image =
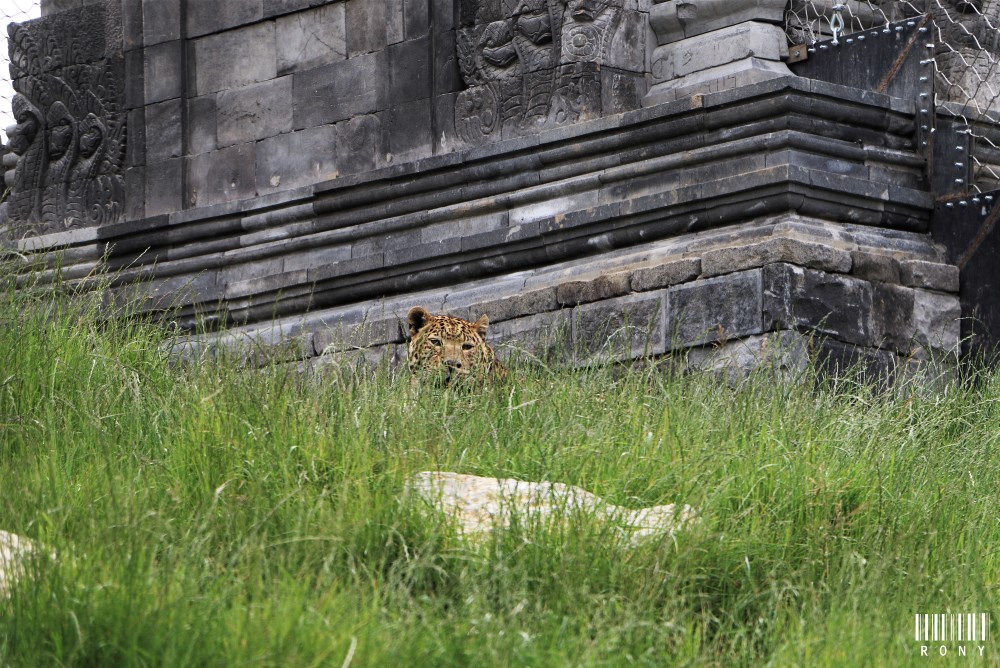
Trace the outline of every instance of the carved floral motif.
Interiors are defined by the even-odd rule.
[[[8,156],[5,160],[5,182],[10,191],[8,199],[8,216],[14,223],[25,225],[37,233],[50,233],[74,228],[100,226],[122,218],[124,198],[125,115],[122,109],[121,72],[107,61],[85,63],[79,40],[38,39],[29,24],[12,24],[8,27],[11,78],[16,92],[12,104],[16,125],[8,129]]]

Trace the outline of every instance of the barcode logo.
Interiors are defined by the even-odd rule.
[[[986,613],[970,613],[966,614],[948,613],[939,614],[915,614],[915,641],[922,642],[960,643],[971,642],[984,642],[990,639],[990,615]]]

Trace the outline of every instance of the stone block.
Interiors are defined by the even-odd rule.
[[[141,48],[124,53],[125,81],[123,81],[125,105],[127,109],[142,108],[145,104],[145,58],[143,50]]]
[[[649,24],[656,34],[659,44],[666,44],[748,21],[763,21],[778,24],[784,23],[784,13],[787,2],[783,0],[668,0],[654,4],[649,11]]]
[[[144,66],[143,71],[144,95],[144,103],[150,104],[182,96],[184,91],[183,42],[179,40],[166,42],[143,49]]]
[[[914,333],[913,317],[914,311],[914,290],[905,287],[884,283],[876,283],[871,285],[872,311],[870,318],[872,333],[872,343],[878,346],[906,353],[910,348]]]
[[[698,277],[701,272],[701,261],[697,258],[687,258],[667,262],[654,266],[634,270],[631,275],[630,286],[633,291],[639,292],[668,287],[693,280]]]
[[[807,370],[810,360],[810,343],[807,337],[797,332],[783,331],[768,333],[719,344],[690,349],[687,353],[686,362],[689,369],[712,372],[721,375],[731,386],[745,379],[754,371],[765,370],[782,377],[794,379]]]
[[[142,0],[142,38],[145,46],[181,39],[181,0]]]
[[[268,18],[326,4],[331,0],[263,0],[263,5],[262,9],[264,18]]]
[[[614,68],[635,73],[645,73],[645,68],[647,25],[647,18],[645,14],[636,11],[622,10],[619,19],[619,23],[612,37],[606,52],[601,60],[602,66]]]
[[[495,349],[498,355],[503,358],[523,354],[549,362],[570,360],[572,351],[572,321],[569,309],[508,320],[490,326],[487,333],[487,340]]]
[[[183,120],[183,100],[179,98],[149,105],[145,109],[146,141],[146,160],[151,163],[162,162],[169,159],[180,157],[183,153],[183,140],[182,136]]]
[[[145,216],[151,216],[173,212],[183,208],[183,183],[182,158],[176,158],[157,163],[149,164],[145,171]]]
[[[647,84],[645,75],[604,67],[601,71],[601,109],[604,116],[635,110],[641,108],[643,99],[647,92]]]
[[[653,51],[651,64],[653,84],[669,81],[694,73],[749,58],[778,61],[788,53],[786,36],[780,26],[750,22],[658,47]]]
[[[918,289],[914,290],[913,313],[913,326],[917,343],[940,351],[954,354],[958,354],[961,337],[960,322],[962,316],[959,298],[953,295],[947,295]]]
[[[455,310],[458,315],[468,320],[473,321],[484,314],[488,316],[492,325],[517,318],[556,310],[558,306],[554,288],[544,288],[503,297],[494,300],[478,302],[467,307]]]
[[[386,36],[387,44],[392,44],[403,41],[406,37],[405,31],[404,0],[386,0]]]
[[[274,22],[269,21],[196,39],[193,45],[195,94],[199,95],[239,87],[272,79],[277,76],[277,60]],[[214,6],[206,3],[206,7]]]
[[[409,40],[388,46],[388,87],[386,101],[394,106],[431,97],[432,64],[431,59],[431,38],[426,37]]]
[[[667,308],[668,334],[670,346],[675,349],[744,337],[762,333],[762,269],[748,271],[691,282],[670,288]]]
[[[432,61],[432,66],[434,71],[432,91],[432,95],[437,96],[462,90],[464,86],[460,73],[456,49],[456,40],[454,31],[443,33],[436,33],[433,42],[434,51]]]
[[[874,338],[872,321],[872,283],[838,274],[831,274],[787,264],[774,264],[764,267],[764,330],[785,329],[810,330],[829,335],[846,342],[862,345],[874,345]]]
[[[257,146],[256,189],[259,195],[311,184],[335,178],[338,174],[337,169],[336,129],[332,124],[280,135],[264,140]]]
[[[188,207],[198,207],[252,197],[255,191],[255,145],[251,143],[234,146],[194,156],[188,159]]]
[[[277,74],[281,75],[300,70],[304,70],[344,60],[347,54],[345,26],[345,5],[342,1],[332,4],[278,18],[276,24]]]
[[[188,132],[187,143],[189,154],[197,154],[215,150],[217,146],[216,134],[217,128],[216,122],[217,116],[216,93],[188,99],[187,132]]]
[[[584,359],[615,360],[663,354],[666,350],[664,334],[664,304],[667,295],[662,291],[607,300],[576,307],[573,312],[573,325],[575,352]]]
[[[127,134],[126,151],[127,166],[132,167],[144,165],[146,161],[146,139],[145,108],[129,109],[126,130]]]
[[[294,73],[294,127],[298,129],[331,123],[374,112],[380,108],[386,64],[384,53],[356,56],[342,61],[300,72]]]
[[[630,287],[630,277],[628,272],[620,272],[609,275],[602,275],[590,280],[565,282],[559,285],[556,290],[556,298],[559,306],[570,306],[618,297],[628,294]]]
[[[788,238],[771,238],[760,242],[717,249],[704,252],[701,259],[701,274],[706,277],[730,273],[777,262],[786,262],[806,267],[841,273],[849,272],[853,263],[850,253],[821,243],[814,243]]]
[[[404,162],[432,155],[433,139],[429,98],[395,106],[383,114],[383,129],[385,137],[386,149],[394,163]]]
[[[851,251],[852,264],[851,275],[864,280],[898,284],[900,280],[900,268],[899,263],[895,258],[883,254],[864,251]]]
[[[336,124],[336,143],[337,165],[339,172],[343,174],[359,173],[375,169],[381,157],[385,153],[381,121],[376,115],[361,115]]]
[[[122,0],[122,18],[123,50],[128,51],[140,49],[144,46],[143,14],[143,0]]]
[[[348,57],[352,58],[358,55],[375,52],[383,49],[387,46],[386,31],[386,0],[346,0],[346,38]]]
[[[457,13],[458,3],[456,0],[431,0],[431,19],[435,32],[448,31],[458,27]]]
[[[263,0],[212,0],[208,3],[204,0],[187,1],[186,29],[188,37],[195,37],[225,30],[259,21],[263,18]]]
[[[411,39],[428,34],[429,29],[430,11],[429,5],[435,0],[429,2],[426,0],[403,0],[405,35],[406,39]]]
[[[217,110],[217,144],[221,148],[235,144],[262,139],[290,131],[292,127],[292,109],[293,101],[292,92],[293,76],[286,76],[234,89],[219,92],[216,100]]]
[[[895,377],[898,363],[898,359],[894,352],[850,343],[846,343],[828,338],[824,338],[819,341],[819,349],[816,354],[818,366],[827,376],[836,377],[855,374],[862,381],[879,383],[883,385],[891,385]]]
[[[900,273],[903,284],[913,287],[952,293],[958,293],[960,286],[960,277],[958,267],[953,265],[917,260],[905,260],[900,262]]]
[[[146,217],[145,198],[145,166],[131,167],[125,170],[125,218],[128,220],[139,220]]]

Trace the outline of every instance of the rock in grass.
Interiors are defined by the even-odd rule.
[[[18,535],[0,530],[0,596],[6,595],[14,584],[24,573],[24,561],[40,552],[34,542]]]
[[[679,507],[675,504],[655,506],[633,510],[614,505],[597,496],[578,487],[549,481],[530,482],[513,479],[495,478],[436,471],[426,471],[414,475],[409,482],[410,491],[458,521],[460,532],[473,540],[485,538],[494,527],[509,527],[512,516],[544,521],[577,513],[591,514],[611,522],[625,533],[634,544],[649,538],[673,533],[699,521],[696,511],[686,504]]]

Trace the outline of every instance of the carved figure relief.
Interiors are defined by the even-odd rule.
[[[480,143],[489,138],[515,136],[578,120],[592,111],[599,111],[601,98],[600,68],[609,56],[612,41],[622,14],[621,0],[478,0],[471,24],[457,31],[457,48],[463,81],[468,88],[460,93],[456,102],[456,126],[460,136],[470,143]]]
[[[120,87],[124,74],[106,61],[87,63],[79,53],[79,38],[66,40],[38,39],[29,24],[12,24],[8,27],[11,78],[16,92],[12,104],[16,125],[9,129],[4,180],[10,191],[8,199],[8,216],[16,224],[23,224],[39,235],[75,228],[98,226],[117,221],[122,217],[124,202],[125,118]]]

